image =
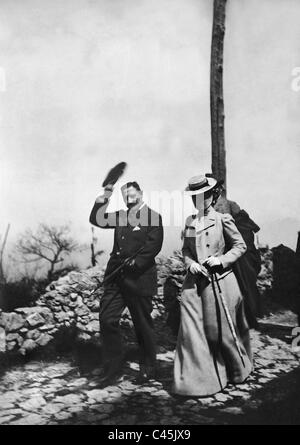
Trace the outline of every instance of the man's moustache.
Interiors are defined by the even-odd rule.
[[[128,206],[126,207],[132,207],[136,205],[137,203],[138,205],[138,200],[134,200],[136,201],[129,201],[131,202],[127,201],[126,205]]]

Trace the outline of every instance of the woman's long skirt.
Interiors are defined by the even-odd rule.
[[[232,336],[220,298],[218,285],[208,281],[205,277],[197,278],[189,272],[184,284],[181,299],[181,319],[174,365],[174,385],[173,390],[175,394],[190,396],[209,396],[221,391],[230,383],[243,383],[252,371],[252,361],[249,331],[244,311],[243,299],[236,278],[232,272],[218,279],[219,285],[228,307],[236,330],[244,362],[243,364]]]

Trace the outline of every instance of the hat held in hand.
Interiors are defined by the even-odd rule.
[[[124,173],[127,166],[127,163],[125,162],[120,162],[109,171],[107,175],[102,184],[102,187],[105,187],[110,184],[110,185],[114,185],[118,180]]]

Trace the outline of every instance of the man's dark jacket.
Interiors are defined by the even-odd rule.
[[[131,269],[126,269],[118,279],[118,284],[126,290],[133,291],[138,295],[145,296],[154,296],[157,292],[157,272],[155,258],[161,250],[163,239],[163,229],[161,216],[144,204],[139,209],[125,210],[121,210],[114,212],[107,212],[108,200],[103,203],[95,203],[90,216],[90,223],[98,227],[105,229],[115,229],[114,236],[114,244],[106,270],[105,275],[106,277],[127,258],[133,255],[144,245],[144,249],[135,257],[135,266]]]

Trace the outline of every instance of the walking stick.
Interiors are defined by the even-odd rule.
[[[134,254],[124,260],[122,264],[112,271],[96,288],[92,293],[91,295],[93,295],[98,289],[106,284],[107,284],[132,260],[146,247],[144,246],[143,246],[137,250]],[[106,305],[99,310],[104,310],[104,308],[106,308],[109,303],[108,301]]]
[[[132,255],[124,260],[123,262],[106,277],[104,279],[94,290],[90,295],[92,295],[101,287],[107,284],[128,264],[143,250],[145,246],[142,246]]]
[[[221,302],[223,307],[228,324],[233,338],[239,355],[243,365],[245,369],[247,367],[246,366],[243,355],[241,350],[240,345],[234,325],[231,315],[224,296],[221,289],[219,282],[216,276],[216,274],[212,274],[212,285],[213,283],[214,284],[214,280],[217,284],[217,285]],[[214,285],[213,284],[213,288],[213,289],[215,293],[215,289]]]

